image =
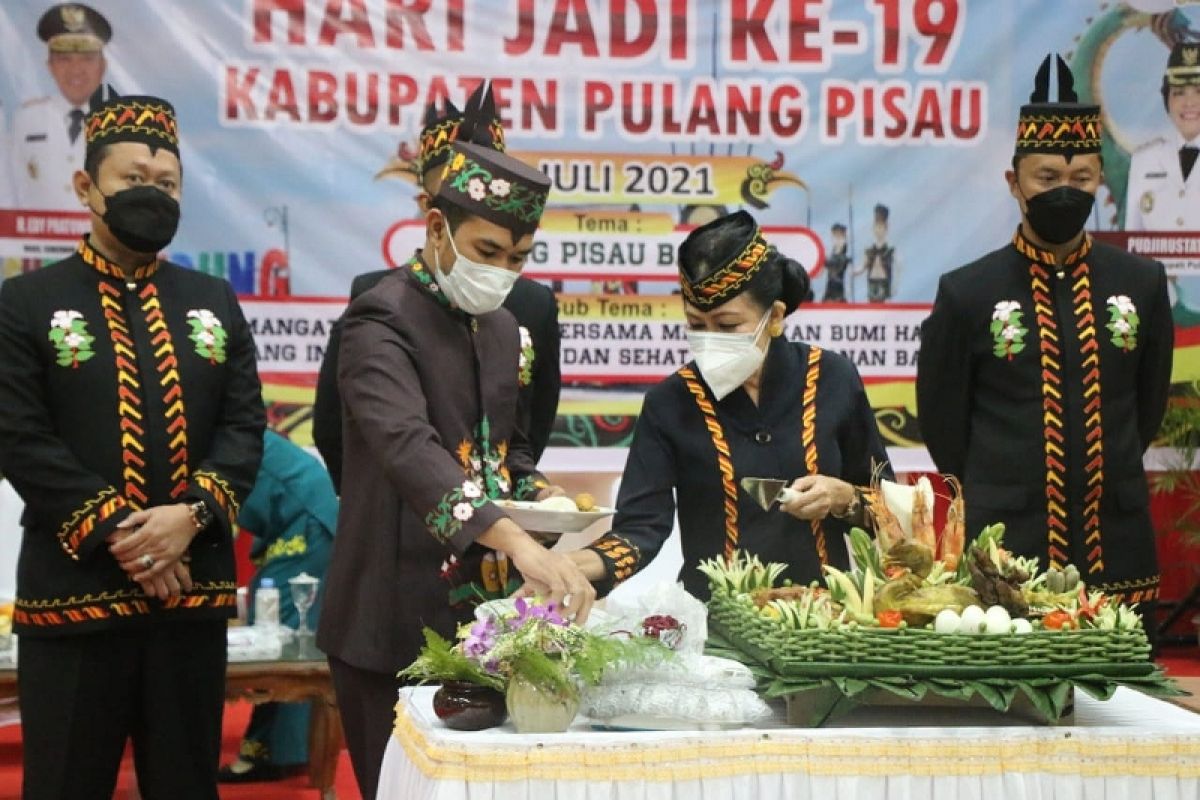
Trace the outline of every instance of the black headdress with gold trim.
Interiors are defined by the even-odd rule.
[[[86,150],[88,154],[101,147],[120,142],[142,142],[153,148],[163,148],[179,156],[177,120],[173,106],[165,100],[150,96],[116,96],[109,86],[106,100],[103,86],[92,95],[91,109],[86,118],[85,127]]]
[[[1030,97],[1030,103],[1021,107],[1015,151],[1017,155],[1041,154],[1064,155],[1068,161],[1075,155],[1100,153],[1102,128],[1099,105],[1079,104],[1074,88],[1074,78],[1069,68],[1060,56],[1056,56],[1059,101],[1053,103],[1049,98],[1051,56],[1047,55],[1036,75],[1034,90]]]
[[[774,248],[767,243],[758,224],[747,211],[739,211],[712,221],[692,231],[679,247],[678,262],[682,293],[688,303],[701,310],[708,310],[721,305],[746,290],[754,278],[774,254]]]
[[[503,152],[505,148],[503,128],[497,116],[490,81],[479,85],[468,99],[465,109],[461,111],[448,99],[440,112],[432,103],[426,108],[423,126],[419,139],[419,150],[413,165],[418,175],[423,175],[430,170],[445,163],[450,157],[452,144],[456,141],[470,142]],[[465,118],[475,121],[465,130],[460,129]]]
[[[518,238],[537,230],[551,186],[550,180],[540,171],[506,154],[485,146],[464,142],[455,142],[451,147],[451,155],[434,200],[442,200],[452,203],[474,216],[480,217],[512,231]]]

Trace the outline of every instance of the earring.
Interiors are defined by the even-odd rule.
[[[771,323],[769,327],[769,335],[774,338],[783,335],[783,326],[781,322],[776,321]]]

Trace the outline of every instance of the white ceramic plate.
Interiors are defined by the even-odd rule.
[[[502,500],[496,502],[502,511],[528,532],[561,533],[576,533],[582,531],[597,520],[611,516],[615,513],[615,509],[599,507],[589,511],[559,511],[540,508],[537,503],[528,501]]]

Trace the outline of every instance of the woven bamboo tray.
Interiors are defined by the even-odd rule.
[[[947,635],[924,629],[893,629],[862,627],[835,631],[811,630],[788,630],[745,605],[716,592],[710,602],[710,621],[730,642],[781,675],[802,676],[835,675],[916,675],[952,677],[1006,677],[1067,676],[1099,673],[1124,676],[1143,675],[1154,668],[1149,659],[1150,648],[1143,631],[1038,631],[1026,634],[994,635]]]
[[[931,693],[918,700],[908,700],[882,690],[868,690],[850,699],[833,686],[785,695],[787,721],[790,726],[810,728],[824,727],[859,706],[874,707],[898,707],[910,713],[919,712],[926,718],[931,710],[952,709],[974,715],[966,718],[975,721],[987,721],[990,715],[1001,714],[1038,725],[1072,725],[1074,721],[1074,695],[1060,708],[1040,709],[1024,695],[1017,694],[1006,711],[999,711],[980,695],[966,700],[942,697]]]

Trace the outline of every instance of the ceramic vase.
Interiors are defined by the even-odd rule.
[[[572,684],[567,692],[556,692],[525,680],[519,676],[515,676],[510,680],[506,695],[506,703],[509,714],[518,733],[557,733],[566,731],[576,716],[580,705],[580,693]]]
[[[505,700],[505,695],[496,689],[465,681],[445,681],[433,696],[433,710],[447,727],[457,730],[474,731],[495,727],[503,723],[507,715]]]

